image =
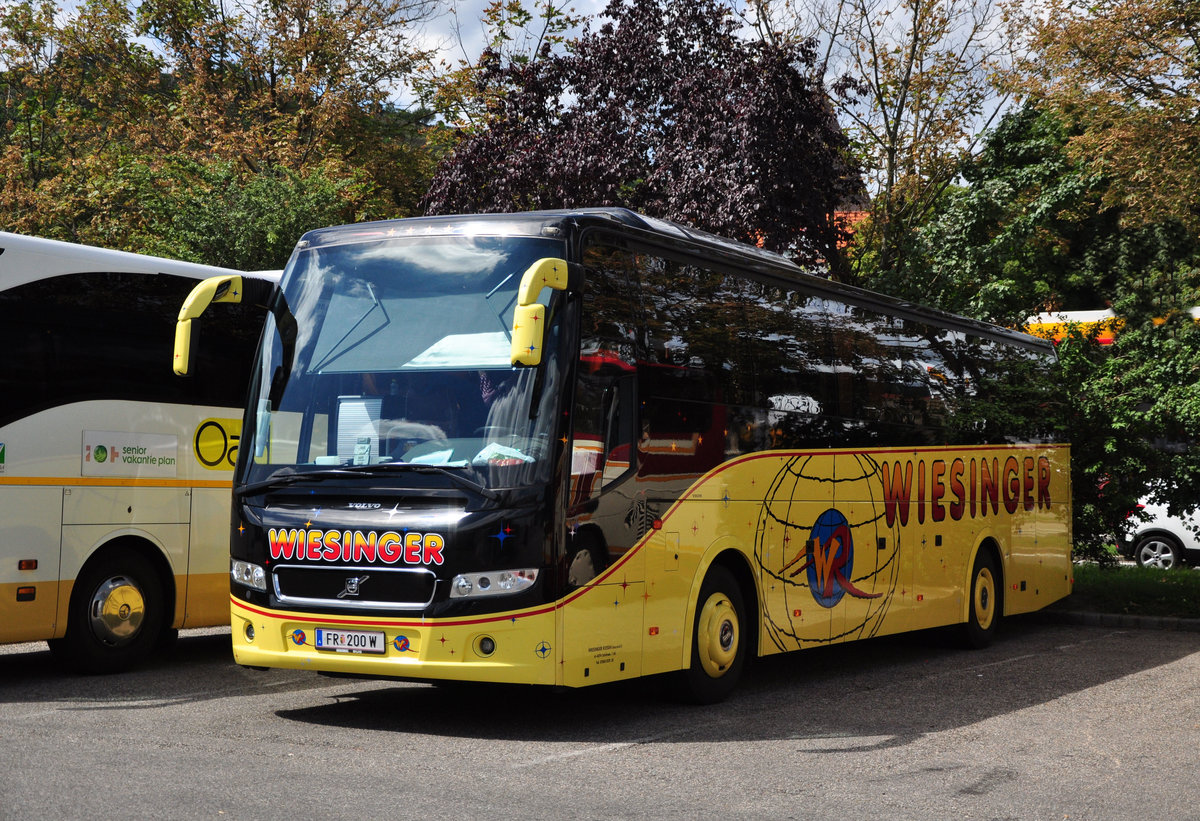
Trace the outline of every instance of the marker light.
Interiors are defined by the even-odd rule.
[[[231,577],[233,581],[244,586],[263,591],[267,591],[266,576],[264,568],[255,564],[233,559],[231,563]]]
[[[538,569],[516,569],[495,571],[480,573],[460,574],[451,581],[450,598],[471,598],[520,592],[529,588],[535,583],[538,573]]]

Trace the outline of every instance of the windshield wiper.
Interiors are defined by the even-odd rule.
[[[377,471],[382,472],[398,472],[409,471],[426,474],[435,474],[445,476],[453,482],[486,498],[491,501],[498,501],[501,496],[492,490],[460,473],[443,466],[402,461],[398,462],[385,462],[369,465],[356,465],[343,468],[346,472],[370,475]]]
[[[330,469],[296,472],[289,468],[284,468],[272,474],[265,479],[236,488],[234,493],[239,496],[254,495],[263,490],[291,485],[303,481],[325,481],[329,479],[354,477],[359,475],[355,472],[344,468],[334,468]]]
[[[366,282],[366,288],[372,304],[329,350],[318,364],[309,370],[318,372],[327,367],[333,362],[369,339],[392,322],[384,306],[377,297],[372,283]],[[383,323],[357,341],[343,349],[340,348],[377,308],[383,314]]]
[[[474,492],[493,502],[500,500],[500,494],[461,474],[440,466],[405,462],[386,462],[377,464],[344,466],[321,470],[294,472],[287,468],[280,470],[263,480],[239,487],[235,492],[238,496],[254,495],[264,490],[287,486],[304,481],[324,481],[336,479],[371,477],[379,473],[402,471],[443,475],[459,486]]]

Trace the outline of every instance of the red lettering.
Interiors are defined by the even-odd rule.
[[[978,466],[976,460],[972,459],[970,463],[969,490],[969,503],[970,517],[975,519],[977,507],[977,474]]]
[[[321,558],[326,561],[334,561],[338,558],[341,549],[340,540],[341,534],[337,531],[327,531],[324,536],[324,549],[322,552]]]
[[[951,518],[956,521],[962,518],[965,506],[966,493],[962,481],[962,477],[965,467],[963,459],[957,458],[952,462],[949,475],[950,488],[955,500],[948,505]]]
[[[405,538],[404,549],[404,561],[409,564],[419,564],[421,561],[421,546],[422,536],[418,533],[408,533]]]
[[[313,561],[320,560],[321,556],[322,541],[323,531],[317,530],[309,530],[307,534],[306,558]]]
[[[932,520],[939,522],[945,520],[945,509],[940,501],[945,494],[946,490],[943,478],[946,467],[944,461],[938,460],[931,463],[931,512]]]
[[[378,542],[378,552],[380,561],[392,564],[400,560],[401,552],[399,546],[401,542],[400,534],[393,532],[388,532],[380,536]]]
[[[1051,478],[1051,470],[1049,458],[1041,455],[1038,462],[1038,506],[1049,510],[1051,506],[1050,484]]]
[[[270,529],[268,536],[271,560],[292,559],[296,556],[297,543],[301,538],[300,531],[296,530]]]
[[[1034,485],[1034,470],[1035,462],[1034,458],[1026,456],[1023,460],[1023,476],[1022,503],[1025,510],[1032,511],[1035,507],[1033,495]]]
[[[980,479],[981,497],[981,514],[986,516],[988,511],[987,504],[990,499],[993,516],[998,514],[999,486],[999,470],[998,459],[993,458],[990,467],[986,459],[981,460],[981,475]]]
[[[1003,498],[1005,510],[1011,514],[1015,512],[1018,506],[1021,487],[1020,476],[1020,470],[1016,457],[1010,456],[1006,459],[1004,467]]]
[[[361,531],[355,531],[354,536],[354,542],[353,561],[357,562],[361,562],[365,561],[372,562],[376,561],[376,544],[377,534],[373,531],[366,535]]]
[[[925,519],[925,496],[926,486],[925,465],[924,461],[920,461],[917,466],[918,474],[918,502],[917,515],[918,523],[924,524]]]
[[[885,510],[885,519],[888,527],[893,527],[898,517],[901,526],[906,526],[909,514],[912,474],[913,466],[911,462],[894,462],[889,473],[888,463],[881,463],[881,476],[883,483],[883,494]],[[905,469],[902,476],[901,472],[902,464]]]
[[[430,564],[443,565],[443,560],[442,550],[444,546],[444,542],[441,536],[437,534],[430,533],[425,535],[424,542],[424,548],[422,558],[424,564]]]

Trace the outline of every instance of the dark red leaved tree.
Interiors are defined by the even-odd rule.
[[[838,269],[837,232],[831,217],[837,205],[858,192],[858,175],[847,170],[844,139],[819,83],[810,79],[814,56],[810,44],[775,45],[738,36],[736,20],[713,0],[612,0],[604,15],[609,20],[595,32],[588,29],[562,54],[545,52],[524,65],[489,65],[484,83],[506,90],[496,101],[489,124],[465,137],[439,166],[424,203],[428,213],[478,212],[599,206],[622,206],[783,252],[806,264],[825,259]]]

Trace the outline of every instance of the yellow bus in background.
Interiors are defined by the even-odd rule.
[[[106,672],[129,668],[181,628],[228,623],[228,532],[230,488],[251,361],[262,327],[262,311],[250,305],[218,306],[197,356],[208,365],[192,380],[178,380],[165,363],[173,347],[174,313],[198,280],[233,272],[225,269],[0,232],[0,520],[0,643],[48,640],[53,653],[81,671]]]
[[[748,658],[935,626],[958,625],[967,644],[986,645],[1004,615],[1034,611],[1068,594],[1072,586],[1069,450],[1054,419],[1055,351],[1045,340],[915,306],[812,276],[778,255],[619,209],[414,219],[317,230],[303,236],[273,297],[252,383],[235,478],[231,549],[233,651],[238,664],[410,679],[515,682],[574,687],[656,674],[673,674],[689,698],[710,703],[730,693]],[[239,290],[235,277],[198,286],[181,315],[180,351],[210,299]]]
[[[1057,311],[1042,312],[1029,317],[1026,322],[1025,331],[1032,335],[1057,342],[1062,340],[1074,325],[1086,333],[1095,333],[1095,341],[1102,346],[1112,345],[1124,324],[1124,320],[1116,315],[1111,309],[1097,309],[1095,310]],[[1191,318],[1200,323],[1200,307],[1194,307],[1189,310]],[[1161,318],[1155,318],[1154,323],[1159,326],[1165,321]]]

